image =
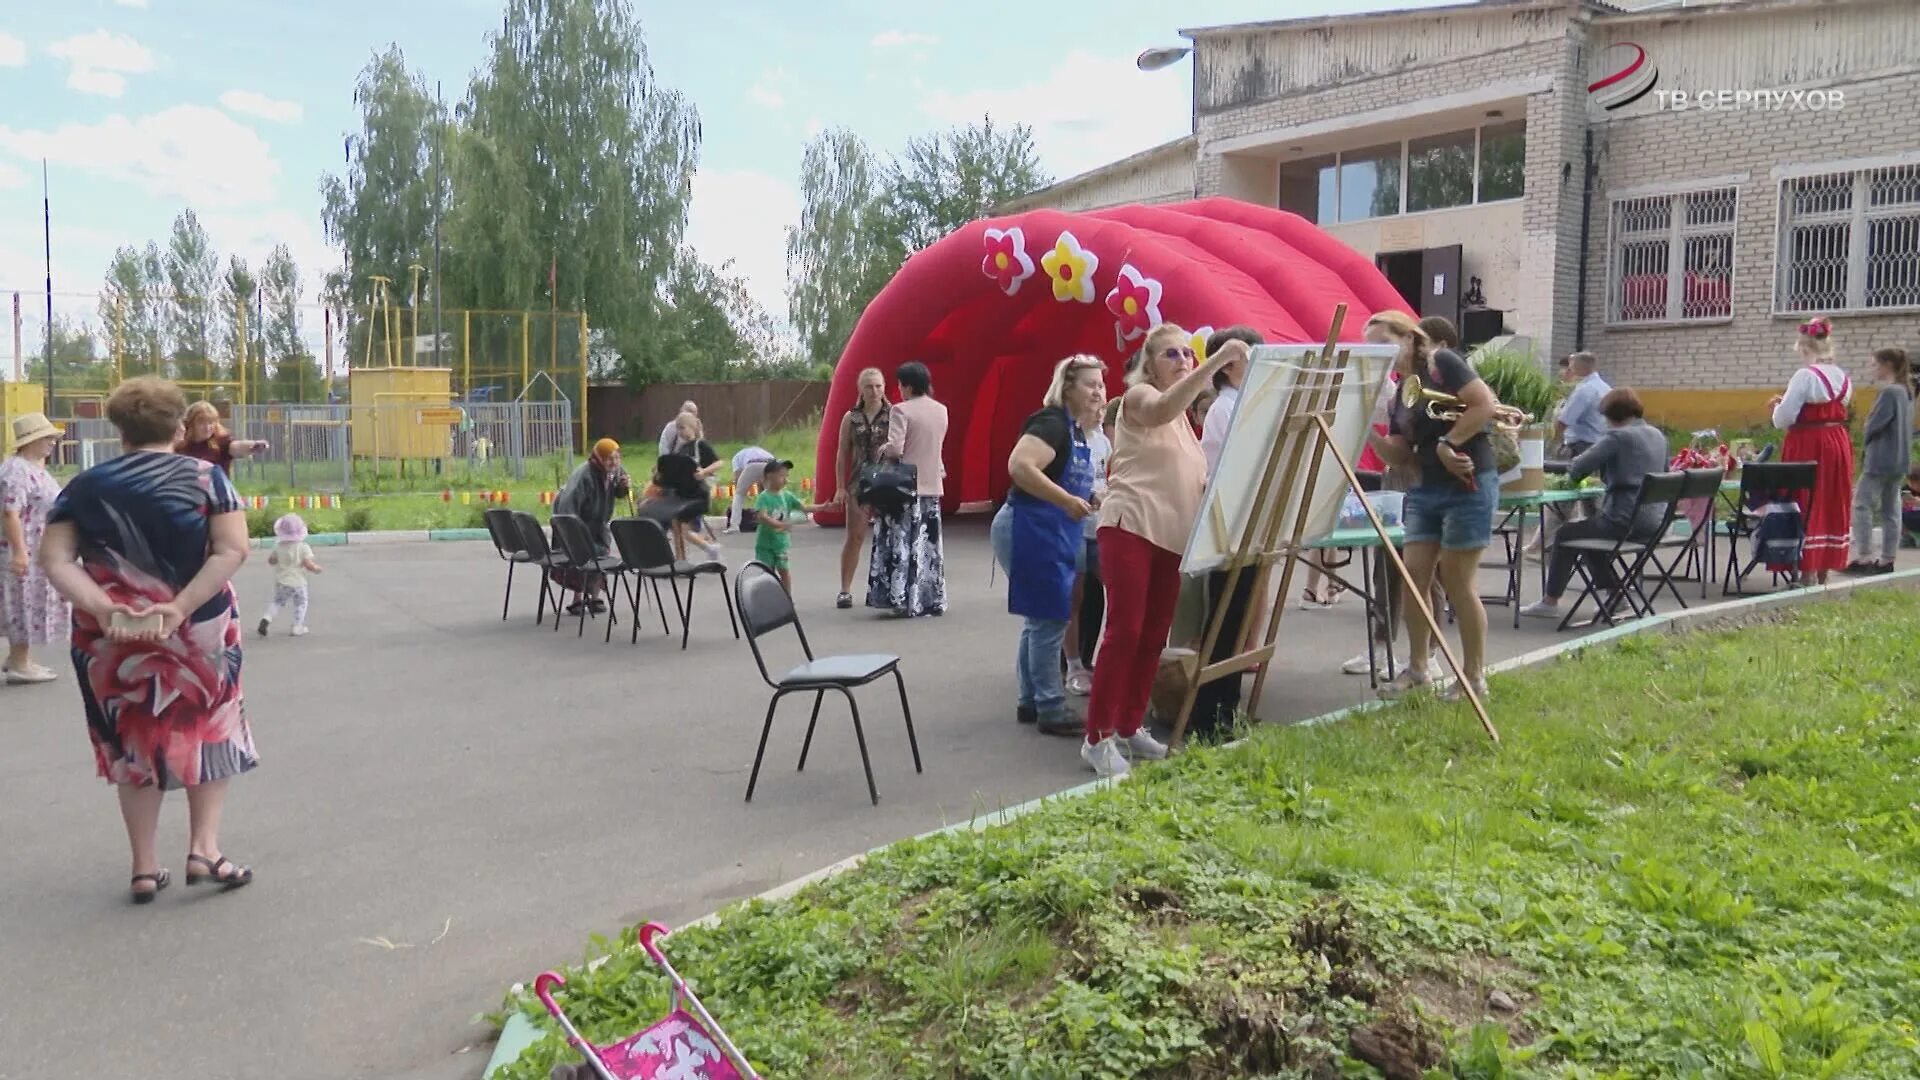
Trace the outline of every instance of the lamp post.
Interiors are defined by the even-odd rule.
[[[1193,51],[1191,46],[1164,46],[1149,48],[1141,52],[1136,59],[1136,67],[1143,72],[1157,71],[1169,67],[1187,57]]]

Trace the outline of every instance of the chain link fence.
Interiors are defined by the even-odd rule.
[[[267,441],[269,448],[234,463],[233,481],[248,494],[299,493],[359,494],[419,490],[490,488],[531,479],[558,487],[577,462],[572,403],[561,400],[550,402],[469,403],[458,406],[459,420],[433,429],[446,431],[445,456],[427,458],[384,456],[378,446],[356,446],[353,435],[356,419],[370,421],[381,408],[414,411],[418,406],[286,405],[235,405],[224,423],[236,439]],[[84,469],[122,453],[118,431],[104,418],[70,419],[64,449],[67,463]]]

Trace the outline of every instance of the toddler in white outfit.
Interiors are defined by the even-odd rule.
[[[306,573],[323,573],[306,541],[308,533],[304,520],[297,514],[289,513],[279,518],[274,525],[276,543],[268,561],[275,569],[276,587],[274,597],[257,626],[259,636],[266,636],[274,619],[283,607],[291,606],[293,618],[292,636],[307,635],[308,591]]]

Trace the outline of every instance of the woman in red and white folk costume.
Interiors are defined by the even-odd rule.
[[[1848,425],[1848,408],[1853,388],[1845,371],[1834,363],[1830,320],[1813,317],[1799,326],[1797,352],[1805,365],[1793,375],[1784,394],[1772,400],[1773,425],[1787,432],[1781,452],[1782,462],[1813,462],[1816,466],[1816,484],[1809,505],[1803,508],[1805,537],[1800,568],[1803,580],[1810,574],[1818,584],[1826,585],[1830,573],[1848,565],[1853,470],[1853,452]]]

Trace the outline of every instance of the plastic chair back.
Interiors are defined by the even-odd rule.
[[[598,557],[591,533],[582,519],[574,515],[556,514],[552,518],[552,526],[556,543],[560,549],[574,565],[585,568],[591,568]]]
[[[509,560],[526,554],[524,543],[513,520],[512,511],[502,508],[486,509],[483,515],[486,527],[500,557]]]
[[[610,528],[614,545],[624,564],[632,570],[660,570],[672,567],[675,562],[672,546],[666,532],[658,522],[647,518],[626,518],[613,521]]]
[[[521,547],[535,563],[544,563],[550,561],[552,553],[545,531],[531,514],[523,511],[512,511],[511,516],[521,543]]]
[[[791,598],[773,570],[764,564],[754,560],[741,569],[734,582],[736,609],[747,639],[763,678],[771,686],[776,685],[767,668],[760,646],[760,638],[789,625],[794,627],[806,659],[813,660],[813,655]]]

